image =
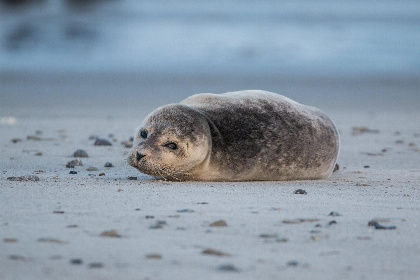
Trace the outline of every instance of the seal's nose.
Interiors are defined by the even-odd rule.
[[[146,156],[138,152],[136,154],[137,161],[139,161],[144,157]]]

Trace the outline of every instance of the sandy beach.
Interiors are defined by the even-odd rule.
[[[417,78],[315,79],[294,79],[234,77],[204,77],[114,76],[43,75],[15,73],[2,73],[0,123],[0,279],[382,279],[418,279],[420,275],[420,205],[420,110],[419,83]],[[178,101],[191,94],[201,92],[224,92],[246,88],[259,88],[283,94],[302,103],[319,107],[327,113],[337,125],[341,135],[340,168],[327,180],[316,181],[215,183],[209,182],[167,182],[155,180],[128,166],[125,159],[129,150],[122,143],[130,138],[142,119],[156,106]],[[72,155],[78,149],[86,150],[88,158],[80,158],[83,165],[67,169],[66,164],[75,159]],[[95,146],[91,136],[107,139],[113,146]],[[104,167],[109,161],[114,167]]]

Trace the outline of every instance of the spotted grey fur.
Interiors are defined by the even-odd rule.
[[[168,105],[157,109],[149,115],[143,123],[128,162],[144,173],[164,179],[171,180],[244,181],[253,180],[289,180],[326,179],[331,173],[335,164],[339,148],[339,135],[333,123],[326,114],[316,108],[303,105],[281,95],[264,91],[251,90],[221,94],[200,94],[194,95],[177,104]],[[178,149],[170,150],[165,147],[166,142],[178,144]],[[141,130],[149,133],[145,140],[140,137]],[[145,156],[138,160],[137,154]]]

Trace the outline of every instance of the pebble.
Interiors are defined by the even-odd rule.
[[[241,271],[232,264],[222,264],[218,266],[217,270],[221,271],[232,272],[237,272]]]
[[[226,256],[230,256],[230,254],[219,251],[214,249],[209,248],[204,250],[203,249],[202,254],[208,255],[219,256],[221,257]]]
[[[71,259],[70,262],[72,265],[82,265],[83,263],[82,259]]]
[[[73,157],[83,158],[87,158],[88,156],[87,152],[86,151],[82,149],[80,149],[76,150],[73,154]]]
[[[331,221],[327,224],[330,225],[336,224],[338,223],[334,220]]]
[[[94,143],[95,146],[112,146],[112,143],[106,139],[97,138]]]
[[[105,266],[101,263],[91,263],[87,266],[90,268],[102,268]]]
[[[106,237],[119,238],[123,237],[115,230],[111,230],[109,231],[105,231],[100,234],[101,237]]]
[[[194,210],[190,209],[181,209],[176,211],[179,213],[191,213],[196,212]]]
[[[70,171],[69,174],[70,174],[74,175],[78,173],[75,171]]]
[[[137,180],[137,177],[133,176],[130,176],[126,178],[129,180]]]
[[[15,144],[23,141],[22,140],[21,138],[14,138],[10,140],[12,141],[11,142]]]
[[[294,260],[291,260],[287,262],[288,267],[289,266],[291,266],[295,267],[299,265],[298,261]]]
[[[5,238],[4,237],[3,242],[8,243],[16,243],[18,240],[15,238]]]
[[[88,171],[98,171],[98,168],[91,166],[86,169]]]
[[[104,166],[105,167],[114,167],[112,163],[108,162],[106,162]]]
[[[368,222],[368,226],[373,226],[375,229],[380,230],[392,230],[396,229],[396,226],[385,226],[381,224],[376,220],[372,220]]]
[[[146,255],[146,259],[150,259],[157,260],[162,259],[162,255],[161,254],[153,253],[152,254],[148,254]]]
[[[332,212],[329,213],[328,216],[341,216],[341,214],[337,212],[332,211]]]
[[[24,175],[26,176],[14,177],[8,177],[7,180],[12,181],[38,181],[40,180],[38,176],[32,175]]]
[[[221,220],[217,220],[219,221],[216,221],[210,224],[210,227],[224,227],[228,226],[226,222],[227,221]]]
[[[294,191],[294,194],[302,194],[306,195],[308,193],[304,190],[302,189],[298,189]]]
[[[333,172],[334,172],[338,171],[340,168],[339,164],[337,163],[336,162]]]
[[[46,237],[44,238],[40,238],[39,237],[38,242],[47,243],[63,244],[67,244],[70,242],[66,241],[62,241],[54,238]]]
[[[290,224],[297,224],[305,222],[317,222],[321,220],[319,219],[286,219],[282,221],[283,223]]]
[[[167,225],[166,221],[161,220],[157,220],[155,224],[150,226],[149,228],[152,229],[158,229],[163,228],[163,226]]]
[[[105,176],[105,173],[99,173],[98,176]]]
[[[67,169],[68,168],[74,168],[76,166],[83,166],[83,164],[81,160],[77,159],[70,161],[66,164]]]

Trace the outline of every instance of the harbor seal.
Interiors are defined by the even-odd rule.
[[[339,136],[335,126],[328,116],[319,109],[303,105],[281,95],[265,91],[255,90],[248,90],[218,94],[198,94],[191,96],[177,104],[171,104],[156,109],[144,120],[135,137],[133,148],[128,159],[129,164],[142,172],[160,179],[175,181],[230,181],[295,180],[326,179],[332,172],[339,152]]]

